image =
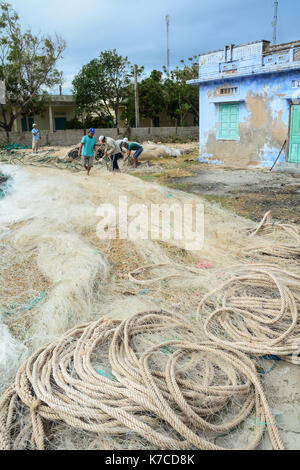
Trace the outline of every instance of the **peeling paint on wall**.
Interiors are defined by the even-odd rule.
[[[289,73],[273,74],[269,76],[260,76],[227,81],[229,87],[238,87],[239,91],[238,97],[239,109],[239,140],[218,140],[219,112],[219,105],[223,101],[211,102],[212,97],[220,96],[217,91],[224,85],[217,82],[203,85],[200,90],[200,155],[208,154],[212,156],[210,161],[217,160],[236,167],[247,166],[271,166],[278,154],[284,141],[288,137],[289,111],[291,99],[295,90],[292,89],[292,80],[296,77],[300,78],[299,72],[287,72]],[[235,95],[231,96],[227,102],[235,103]],[[280,159],[285,160],[287,156],[284,151]]]
[[[300,56],[294,53],[295,43],[277,45],[276,49],[264,40],[246,45],[236,46],[232,48],[201,55],[200,60],[199,78],[197,82],[200,86],[200,158],[208,158],[209,162],[215,161],[238,167],[245,166],[271,166],[277,157],[284,142],[288,137],[291,104],[300,104]],[[226,104],[239,104],[239,132],[231,130],[237,128],[232,105],[226,113]],[[281,161],[288,160],[289,145],[286,145],[281,157]],[[221,104],[222,130],[219,134],[220,110]],[[220,141],[219,135],[225,139]],[[299,40],[296,47],[300,46]]]

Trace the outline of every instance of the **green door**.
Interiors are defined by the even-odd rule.
[[[66,128],[66,118],[62,117],[58,117],[60,118],[55,118],[55,130],[65,130]]]
[[[219,129],[218,138],[224,140],[239,140],[239,104],[231,104],[219,104]]]
[[[32,126],[34,122],[34,118],[33,117],[29,117],[28,122],[29,126],[29,130],[27,127],[27,122],[26,117],[23,117],[21,120],[22,132],[30,131],[32,130]]]
[[[300,163],[300,105],[292,105],[291,110],[290,126],[289,147],[289,156],[288,161],[292,163]]]
[[[160,117],[154,117],[154,127],[160,127]]]

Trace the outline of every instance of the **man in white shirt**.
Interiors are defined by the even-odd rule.
[[[100,145],[104,145],[104,156],[109,157],[112,163],[112,171],[119,171],[118,160],[119,159],[123,157],[120,147],[115,140],[109,137],[104,136],[100,136],[99,141]]]
[[[126,143],[128,143],[128,138],[122,138],[124,139],[120,139],[116,140],[116,142],[120,147],[121,149],[121,144]]]

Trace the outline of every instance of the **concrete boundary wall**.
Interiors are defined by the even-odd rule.
[[[156,128],[131,128],[131,135],[128,135],[128,129],[119,129],[119,135],[116,129],[96,129],[96,137],[98,141],[99,135],[105,135],[117,139],[117,138],[128,137],[133,140],[144,141],[150,140],[153,138],[161,138],[176,137],[183,138],[192,137],[198,140],[199,136],[199,127],[160,127]],[[78,144],[84,134],[84,130],[66,130],[53,132],[47,131],[40,131],[41,138],[40,142],[41,146],[70,146]],[[17,143],[29,146],[32,144],[32,136],[31,132],[10,132],[10,143]],[[6,143],[6,133],[1,131],[0,134],[0,143]]]

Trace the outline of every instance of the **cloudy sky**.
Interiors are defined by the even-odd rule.
[[[60,61],[59,67],[64,73],[64,92],[69,94],[73,77],[84,64],[99,55],[100,51],[115,48],[122,55],[127,56],[131,62],[145,67],[146,72],[155,68],[160,70],[166,63],[166,36],[165,15],[170,14],[170,33],[171,67],[179,66],[179,61],[200,53],[221,48],[230,43],[239,44],[262,39],[272,40],[273,0],[90,0],[85,2],[81,0],[49,0],[45,2],[34,0],[9,0],[19,14],[21,22],[24,27],[32,26],[33,31],[48,34],[58,33],[67,41],[67,48],[64,54],[64,59]],[[300,11],[300,0],[279,0],[278,42],[286,42],[300,39],[299,19]]]

